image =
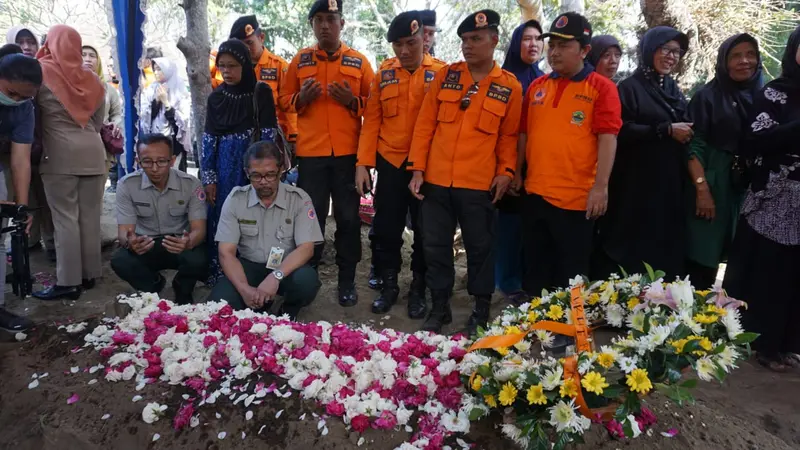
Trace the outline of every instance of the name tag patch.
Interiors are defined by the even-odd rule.
[[[313,60],[313,58],[312,53],[304,53],[300,55],[300,59],[298,64],[298,68],[299,68],[307,66],[315,66],[317,62]]]
[[[238,223],[240,224],[247,225],[257,225],[257,220],[243,219],[238,219]]]
[[[278,73],[278,68],[262,68],[260,72],[260,77],[261,81],[277,81]]]
[[[508,103],[511,93],[511,89],[507,87],[495,83],[491,83],[488,90],[487,95],[488,98],[492,98],[500,101],[504,103]]]
[[[362,61],[361,58],[349,56],[343,56],[342,61],[342,65],[345,66],[361,69],[362,65]]]
[[[135,207],[136,206],[149,207],[151,206],[149,203],[143,202],[134,202]]]
[[[460,92],[463,88],[463,85],[454,83],[443,82],[441,86],[442,89],[459,90]]]
[[[576,100],[582,101],[588,103],[592,104],[594,100],[592,97],[581,94],[576,94],[574,98]]]

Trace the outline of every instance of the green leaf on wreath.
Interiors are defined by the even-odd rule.
[[[650,281],[653,282],[656,280],[654,269],[647,263],[645,262],[643,263],[646,269],[647,273],[650,278]]]
[[[478,372],[480,376],[487,380],[492,378],[492,371],[490,367],[486,365],[482,365],[478,367]]]
[[[664,278],[666,275],[665,271],[657,270],[654,275],[655,275],[655,280]]]
[[[625,390],[622,386],[617,385],[613,385],[605,388],[603,392],[603,396],[610,399],[616,399],[622,396]]]
[[[692,389],[696,387],[698,383],[698,379],[689,379],[679,385],[684,388]]]
[[[743,332],[736,337],[733,342],[737,345],[742,345],[751,343],[760,336],[758,333],[747,332]]]
[[[470,411],[469,416],[469,420],[472,421],[476,421],[484,415],[484,410],[480,408],[474,408]]]

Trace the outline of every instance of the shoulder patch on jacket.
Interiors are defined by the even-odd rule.
[[[262,68],[260,71],[260,81],[277,81],[278,73],[278,68]]]
[[[508,87],[495,83],[491,83],[488,90],[487,94],[487,98],[492,98],[503,102],[504,103],[508,103],[512,90]]]
[[[311,52],[304,52],[306,53],[301,53],[298,65],[298,69],[299,68],[307,66],[312,66],[316,65],[316,61],[313,60],[313,53]]]
[[[362,65],[362,59],[358,57],[350,56],[343,56],[342,59],[342,65],[345,66],[361,69]]]

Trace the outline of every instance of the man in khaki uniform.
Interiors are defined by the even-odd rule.
[[[149,292],[160,292],[167,281],[159,272],[166,269],[178,270],[172,282],[176,302],[180,304],[193,304],[192,293],[197,281],[205,276],[208,264],[207,251],[205,244],[207,211],[203,186],[196,177],[171,168],[175,161],[172,151],[172,139],[163,135],[155,134],[141,137],[138,144],[138,163],[143,169],[130,174],[119,180],[117,190],[118,234],[121,247],[112,257],[111,265],[116,274],[138,291]]]
[[[312,303],[321,285],[316,271],[308,264],[314,254],[314,246],[324,240],[311,199],[302,189],[280,182],[280,176],[284,169],[282,151],[273,142],[260,142],[250,146],[245,154],[243,164],[251,185],[234,188],[224,203],[215,239],[219,244],[220,263],[225,276],[216,284],[207,301],[225,300],[236,309],[250,308],[256,310],[264,309],[279,294],[285,299],[280,311],[295,319],[300,309]]]

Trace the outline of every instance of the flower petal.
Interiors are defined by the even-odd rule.
[[[67,404],[70,405],[75,403],[79,401],[79,397],[78,394],[73,393],[73,395],[67,399]]]
[[[39,386],[39,382],[38,379],[34,379],[33,381],[29,383],[28,387],[29,391],[31,389],[33,389]]]

